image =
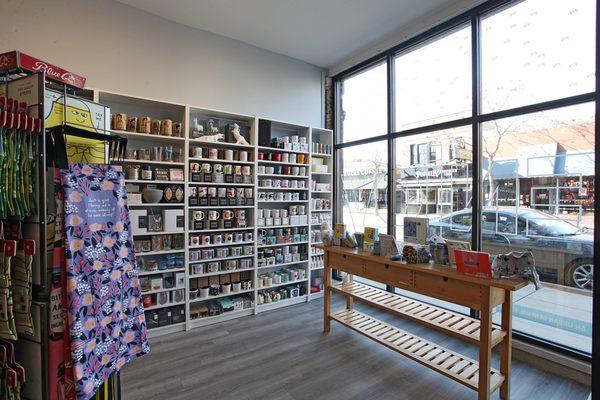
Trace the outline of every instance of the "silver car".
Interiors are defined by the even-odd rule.
[[[580,229],[573,225],[552,215],[529,208],[499,207],[497,208],[485,208],[482,213],[482,238],[483,250],[492,254],[501,254],[513,251],[532,250],[540,278],[545,281],[589,290],[593,289],[593,229]],[[430,220],[429,225],[437,234],[441,234],[444,238],[467,241],[471,241],[471,209],[465,209],[447,215],[443,217]]]

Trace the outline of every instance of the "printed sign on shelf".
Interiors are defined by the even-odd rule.
[[[18,51],[13,51],[0,54],[0,72],[11,71],[17,69],[21,69],[36,73],[45,71],[46,77],[52,80],[82,89],[85,86],[86,78],[76,74],[72,73],[54,65]]]

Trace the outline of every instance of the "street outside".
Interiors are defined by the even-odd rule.
[[[514,330],[587,353],[591,353],[592,321],[592,298],[591,291],[542,282],[542,289],[536,291],[532,284],[514,293],[513,304],[513,324]],[[347,228],[350,232],[362,232],[365,226],[370,227],[378,227],[382,232],[386,230],[387,209],[364,208],[363,203],[351,203],[344,206],[344,218]],[[396,290],[401,294],[464,313],[469,313],[467,308],[410,292]],[[583,226],[593,227],[593,223],[585,216],[582,222]],[[396,230],[396,239],[402,239],[401,224]],[[500,323],[499,310],[495,310],[494,322]],[[397,221],[402,221],[402,215],[398,215]],[[369,281],[365,283],[375,284]]]

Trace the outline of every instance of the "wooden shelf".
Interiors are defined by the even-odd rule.
[[[135,234],[132,236],[136,237],[140,237],[158,235],[164,235],[179,234],[183,234],[186,232],[183,230],[179,231],[173,231],[153,232],[149,232],[141,234]]]
[[[254,307],[250,307],[245,309],[234,311],[225,312],[221,314],[213,316],[190,319],[190,324],[193,329],[199,327],[213,324],[229,320],[238,318],[244,316],[248,316],[253,314],[255,309]]]
[[[479,365],[477,361],[468,358],[437,345],[364,314],[354,310],[341,310],[330,315],[332,319],[379,343],[452,379],[474,390],[478,390]],[[491,369],[490,380],[490,393],[494,392],[504,381],[504,377],[497,369]]]
[[[144,252],[136,252],[136,257],[141,257],[152,256],[163,255],[181,253],[185,252],[185,249],[173,249],[171,250],[158,251]]]
[[[253,206],[190,206],[189,205],[188,210],[212,209],[252,209],[255,207]]]
[[[242,231],[254,230],[254,227],[238,228],[240,227],[236,228],[229,228],[225,229],[221,228],[215,229],[195,230],[189,230],[188,233],[206,233],[223,232]]]
[[[292,224],[290,225],[282,225],[262,226],[258,226],[258,229],[265,229],[284,228],[301,227],[305,227],[310,225],[308,224]]]
[[[145,207],[183,207],[186,205],[183,203],[143,203],[141,204],[128,204],[129,209],[130,208]]]
[[[300,203],[309,203],[309,200],[258,200],[257,203],[295,203],[293,204]]]
[[[332,157],[332,154],[322,153],[313,152],[311,155],[313,156],[322,157]]]
[[[260,186],[256,188],[260,190],[266,190],[266,191],[271,190],[275,190],[294,191],[307,191],[310,189],[306,188],[294,188],[270,187],[260,187]]]
[[[257,174],[258,177],[273,177],[277,178],[294,179],[307,179],[310,177],[306,176],[295,175],[275,174],[269,174],[264,173],[260,174]]]
[[[185,287],[174,287],[172,288],[166,288],[155,290],[143,291],[142,290],[141,295],[146,295],[155,294],[159,293],[172,291],[179,290],[185,290]]]
[[[333,211],[330,209],[326,210],[318,209],[316,210],[311,210],[311,212],[324,213],[328,213]]]
[[[475,344],[479,344],[479,320],[454,312],[436,307],[360,283],[354,282],[350,284],[337,284],[330,287],[335,291],[386,311],[397,316],[416,321],[439,331],[446,333]],[[491,344],[492,348],[501,342],[505,335],[505,331],[493,326]]]

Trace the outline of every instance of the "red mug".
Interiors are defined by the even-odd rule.
[[[281,154],[279,153],[273,153],[272,156],[272,161],[275,161],[280,162],[281,160]]]
[[[291,167],[288,165],[284,166],[283,167],[283,175],[291,175]]]
[[[260,160],[264,160],[264,155],[266,154],[262,152],[258,152],[258,159]]]

